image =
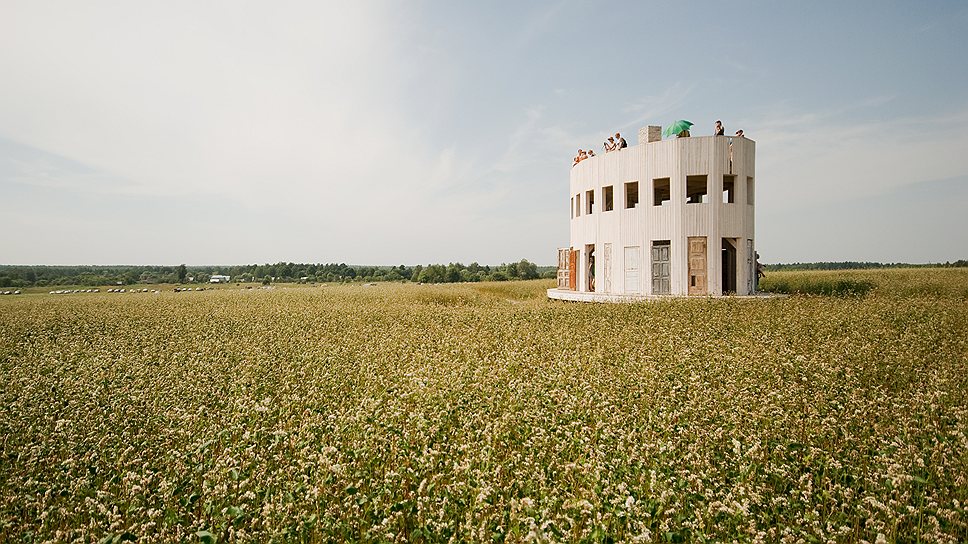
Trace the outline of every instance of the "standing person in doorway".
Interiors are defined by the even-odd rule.
[[[715,136],[723,136],[725,132],[725,130],[721,120],[717,120],[715,124],[714,133]]]
[[[759,285],[760,279],[765,278],[765,268],[760,262],[760,256],[758,252],[754,252],[755,258],[754,263],[755,267],[755,271],[754,292],[759,291]]]

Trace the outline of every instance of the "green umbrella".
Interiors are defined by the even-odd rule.
[[[692,122],[685,120],[678,120],[666,128],[663,132],[663,136],[667,137],[681,132],[690,128],[693,124]]]

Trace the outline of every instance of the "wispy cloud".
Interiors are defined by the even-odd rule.
[[[968,148],[968,137],[961,128],[968,122],[968,104],[943,115],[867,120],[849,116],[852,111],[889,101],[878,97],[850,106],[806,113],[773,111],[762,117],[749,120],[755,131],[748,131],[748,136],[758,141],[758,177],[765,182],[759,187],[771,197],[770,205],[783,209],[821,204],[832,199],[856,198],[884,193],[898,187],[928,180],[946,178],[968,174],[968,157],[962,151]]]
[[[627,131],[630,127],[637,129],[642,123],[665,119],[668,115],[682,110],[683,105],[687,102],[696,85],[677,81],[665,87],[660,94],[643,96],[623,107],[622,112],[627,116],[633,116],[631,120],[625,120],[621,124]]]

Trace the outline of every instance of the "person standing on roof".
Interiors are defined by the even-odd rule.
[[[720,120],[717,120],[715,124],[714,131],[714,135],[717,136],[723,136],[725,132],[724,126]]]

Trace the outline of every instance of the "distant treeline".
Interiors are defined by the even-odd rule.
[[[130,266],[126,265],[106,266],[39,266],[0,265],[0,287],[61,286],[65,285],[94,286],[169,283],[207,283],[213,275],[229,275],[232,282],[352,282],[407,281],[429,283],[500,281],[556,277],[555,267],[536,265],[523,258],[520,262],[492,266],[473,263],[466,265],[459,263],[422,265],[370,266],[335,264],[278,263],[258,265],[212,266]],[[831,270],[934,267],[968,267],[968,259],[953,262],[921,264],[861,262],[831,262],[776,264],[764,265],[767,271],[792,270]]]
[[[968,260],[958,260],[953,262],[917,264],[903,263],[853,262],[855,261],[777,264],[764,265],[765,269],[769,271],[794,270],[846,270],[900,268],[947,268],[968,267]]]
[[[216,266],[28,266],[0,265],[0,287],[60,286],[65,285],[94,286],[169,283],[207,283],[213,275],[229,275],[232,282],[349,282],[408,281],[428,283],[499,281],[555,277],[555,267],[540,267],[522,258],[518,263],[508,263],[497,266],[481,265],[475,262],[468,265],[459,263],[406,266],[363,266],[331,263],[327,264],[281,263],[258,265]]]

